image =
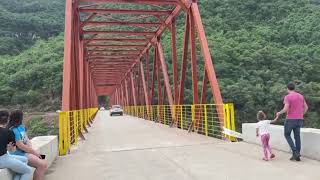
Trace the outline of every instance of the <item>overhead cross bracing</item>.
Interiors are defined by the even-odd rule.
[[[143,56],[143,52],[150,48],[150,44],[156,42],[155,37],[164,31],[165,21],[171,15],[175,15],[182,10],[181,8],[171,1],[158,3],[155,1],[137,1],[134,3],[129,3],[135,1],[127,1],[130,6],[122,5],[122,8],[117,9],[113,8],[114,4],[96,4],[96,2],[90,2],[93,4],[80,5],[79,12],[84,15],[81,22],[85,45],[88,52],[87,58],[94,72],[96,72],[98,67],[100,68],[99,73],[95,73],[93,78],[95,84],[101,84],[100,82],[107,84],[115,78],[123,79],[126,73],[127,72],[121,72],[121,74],[112,73],[108,74],[103,72],[110,72],[111,69],[118,70],[121,68],[129,69]],[[109,68],[100,67],[107,65]],[[109,2],[116,3],[116,1],[107,1]],[[142,7],[149,10],[141,9]],[[176,14],[172,14],[174,10]],[[122,3],[126,3],[124,0]]]
[[[133,105],[170,104],[172,113],[174,112],[173,105],[184,104],[184,94],[187,66],[191,63],[193,104],[206,103],[207,84],[210,85],[215,104],[223,104],[212,60],[196,0],[72,0],[66,0],[65,39],[63,106],[64,110],[79,109],[97,105],[96,96],[101,95],[109,95],[111,104],[120,104],[126,106]],[[177,32],[176,21],[180,14],[185,15],[184,35],[181,64],[177,59]],[[161,37],[164,32],[171,34],[171,61],[166,60]],[[197,64],[199,60],[199,53],[204,61],[204,72],[200,72]],[[198,80],[199,72],[203,77],[201,90],[198,86]],[[217,108],[220,120],[223,121],[223,109]],[[171,67],[167,67],[168,62],[172,63]],[[172,79],[168,74],[172,74]],[[190,58],[191,62],[187,63]]]

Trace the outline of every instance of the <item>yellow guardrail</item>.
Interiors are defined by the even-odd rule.
[[[234,137],[228,136],[223,134],[223,127],[234,131],[236,130],[235,124],[235,120],[234,105],[230,103],[221,105],[211,104],[184,105],[175,105],[172,107],[169,105],[153,105],[148,107],[146,106],[128,106],[124,107],[124,112],[129,115],[153,121],[172,126],[185,130],[194,131],[201,134],[222,139],[226,138],[232,141],[238,140]],[[224,109],[223,114],[219,114],[217,109],[222,108]],[[224,122],[219,121],[219,117],[224,117]]]
[[[69,152],[71,145],[77,144],[79,135],[83,137],[82,133],[88,130],[85,128],[90,125],[90,123],[93,119],[98,110],[97,108],[90,108],[88,109],[77,110],[73,111],[59,112],[59,154],[61,155],[65,155]]]

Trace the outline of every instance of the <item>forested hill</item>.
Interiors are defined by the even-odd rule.
[[[225,102],[235,102],[237,110],[237,119],[239,123],[251,121],[255,121],[255,114],[257,110],[263,110],[267,112],[270,118],[282,105],[282,99],[285,94],[285,85],[292,80],[298,85],[298,90],[305,95],[311,110],[308,114],[306,122],[308,126],[320,127],[320,19],[320,1],[316,0],[199,0],[200,8],[205,26],[206,32],[223,96]],[[0,22],[7,26],[0,26],[0,54],[4,55],[0,57],[0,103],[5,106],[18,104],[43,110],[54,110],[58,108],[61,94],[61,79],[63,48],[63,39],[62,34],[63,24],[64,0],[58,0],[52,1],[48,0],[28,1],[17,0],[13,1],[4,0],[0,1]],[[163,41],[165,49],[168,53],[170,47],[169,38],[165,37]],[[178,41],[182,43],[183,36],[183,29],[178,29]],[[191,95],[191,89],[186,89],[187,100]],[[170,63],[170,52],[165,57]],[[179,53],[183,44],[179,43]],[[36,45],[32,44],[37,40]]]
[[[64,0],[1,0],[0,3],[0,55],[16,55],[20,53],[24,50],[30,48],[37,40],[42,39],[46,39],[52,36],[55,36],[62,32],[64,25]]]

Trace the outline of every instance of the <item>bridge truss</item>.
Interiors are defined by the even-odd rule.
[[[191,65],[191,72],[193,104],[206,104],[208,84],[210,86],[215,105],[223,103],[205,33],[198,5],[196,0],[66,0],[65,31],[62,110],[65,111],[98,107],[97,96],[106,95],[110,97],[110,103],[126,106],[134,106],[169,105],[171,112],[174,112],[174,106],[184,104],[186,82],[188,65]],[[177,49],[177,27],[179,23],[184,25],[184,33],[182,42],[182,50]],[[220,120],[223,124],[223,107],[216,105],[216,110]],[[163,34],[171,41],[171,47],[163,47]],[[199,72],[203,78],[200,90],[198,84]],[[205,67],[200,71],[199,64],[200,59]],[[166,57],[165,49],[170,51],[170,58]],[[182,52],[178,61],[178,51]],[[168,73],[172,74],[171,79]]]

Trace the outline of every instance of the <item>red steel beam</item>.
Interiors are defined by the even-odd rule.
[[[132,58],[133,57],[137,57],[137,53],[135,54],[121,54],[117,53],[119,54],[113,53],[114,54],[104,53],[99,52],[101,53],[96,53],[92,54],[89,56],[87,57],[108,57],[112,58],[112,57],[116,58],[123,57],[128,57]]]
[[[130,59],[134,59],[138,56],[136,55],[110,55],[98,54],[94,54],[90,56],[89,59],[97,59],[101,58],[99,59],[103,58],[101,59],[106,58],[113,58],[111,57],[118,58],[123,58]]]
[[[129,61],[132,62],[130,61],[134,62],[132,59],[134,58],[114,58],[100,57],[102,58],[96,57],[92,57],[94,58],[88,58],[88,60],[104,60],[104,62],[107,62],[108,60],[111,61]]]
[[[157,46],[155,50],[156,52],[157,50],[157,59],[156,57],[157,63],[157,79],[158,93],[157,91],[158,95],[158,105],[163,105],[161,104],[162,96],[162,92],[161,77],[161,63],[159,59],[159,53],[157,49]]]
[[[127,49],[89,49],[88,52],[101,52],[116,53],[139,53],[140,56],[141,51],[137,50]]]
[[[150,103],[150,91],[149,93],[150,87],[150,75],[149,60],[149,50],[148,50],[145,55],[145,59],[146,69],[145,67],[146,71],[146,84],[148,95],[149,101]],[[152,103],[148,104],[151,105],[151,104]]]
[[[161,23],[144,22],[137,22],[121,21],[91,21],[84,23],[84,26],[97,26],[95,27],[104,26],[126,26],[143,27],[156,27],[161,25]]]
[[[64,43],[65,41],[64,48],[64,55],[63,76],[63,80],[62,101],[62,111],[66,111],[70,110],[71,104],[71,70],[72,52],[72,48],[71,50],[72,44],[72,34],[73,14],[73,5],[72,0],[66,0],[65,7],[65,24]]]
[[[127,105],[130,105],[129,101],[129,97],[128,88],[127,79],[124,80],[126,95],[127,95],[126,98]]]
[[[132,63],[117,63],[113,64],[98,64],[90,66],[90,68],[98,67],[103,68],[101,67],[106,68],[110,67],[110,65],[117,65],[115,66],[122,65],[132,65]]]
[[[189,18],[190,22],[190,31],[191,49],[191,60],[192,78],[192,82],[193,100],[193,104],[199,104],[198,86],[197,69],[197,60],[196,43],[196,33],[194,27],[194,22],[193,18]]]
[[[130,53],[132,52],[126,53],[115,53],[102,51],[100,52],[94,52],[90,55],[101,55],[116,56],[121,56],[119,55],[124,56],[126,55],[131,56],[135,56],[139,55],[138,51],[137,53]]]
[[[96,73],[100,72],[103,73],[113,72],[117,72],[121,73],[126,71],[122,70],[122,71],[116,68],[99,68],[101,69],[97,68],[91,68],[91,70],[90,68],[91,72]],[[128,66],[118,66],[118,68],[126,68],[130,66]]]
[[[146,47],[141,53],[139,57],[139,59],[138,57],[135,64],[140,61],[140,58],[149,50],[152,45],[153,44],[157,42],[158,41],[158,37],[160,37],[165,30],[167,26],[171,24],[174,17],[176,17],[181,11],[181,7],[179,6],[177,6],[167,18],[161,27],[159,27],[159,28],[155,34],[155,36],[151,39],[149,43]],[[134,66],[133,64],[132,68]],[[129,73],[129,72],[130,71],[126,72]]]
[[[206,93],[207,89],[208,77],[207,72],[208,71],[204,70],[204,74],[202,84],[202,89],[201,98],[201,102],[199,103],[204,104],[206,103]]]
[[[184,9],[186,11],[191,7],[192,1],[190,0],[177,0],[178,2]]]
[[[125,72],[123,69],[122,71],[116,68],[124,68],[131,67],[129,65],[127,66],[120,66],[112,68],[101,68],[103,69],[95,68],[91,68],[92,71],[90,71],[95,73],[100,72],[105,73],[109,71],[110,72],[112,71],[110,70],[115,70],[115,72]]]
[[[93,19],[96,15],[96,13],[91,13],[91,15],[89,15],[87,19],[80,23],[82,24],[80,25],[81,27],[84,26],[85,23]]]
[[[158,54],[160,63],[161,63],[161,67],[164,80],[164,82],[168,99],[170,107],[171,107],[171,111],[172,113],[174,103],[171,90],[169,76],[168,76],[166,64],[163,52],[162,46],[160,42],[158,42],[157,45]]]
[[[97,69],[98,70],[92,71],[93,76],[94,74],[96,78],[97,77],[101,75],[103,77],[105,75],[110,74],[108,75],[118,74],[122,74],[125,72],[123,71],[118,71],[120,70],[116,71],[111,69],[108,70],[110,71],[101,71]]]
[[[145,104],[147,105],[148,113],[149,111],[149,104],[150,106],[148,91],[145,79],[145,77],[143,64],[144,63],[140,62],[140,71],[142,82],[143,88],[145,99]]]
[[[88,39],[85,41],[84,46],[85,46],[91,42],[93,38],[94,39],[98,34],[95,34],[93,35]]]
[[[134,107],[135,106],[137,105],[135,89],[134,79],[133,74],[134,73],[130,72],[130,76],[129,74],[131,81],[131,83],[132,95],[134,103]]]
[[[97,47],[91,49],[87,48],[88,51],[92,53],[92,51],[99,52],[109,52],[113,53],[118,52],[124,53],[122,52],[141,52],[139,53],[143,52],[139,49],[133,48],[115,48],[117,49],[113,48],[101,48],[97,49]]]
[[[121,105],[124,106],[126,105],[124,100],[125,98],[124,90],[122,82],[120,85],[121,95]]]
[[[176,0],[133,0],[135,1],[131,0],[78,0],[81,2],[99,3],[120,3],[131,4],[135,4],[158,5],[175,5],[177,3]]]
[[[184,96],[185,83],[187,67],[187,60],[188,56],[189,42],[190,26],[189,21],[189,15],[186,15],[185,28],[184,38],[183,53],[182,57],[181,72],[180,85],[179,94],[179,98],[178,102],[179,104],[183,104]]]
[[[147,42],[148,40],[149,39],[141,38],[98,38],[100,39],[96,38],[98,39],[92,39],[91,42],[107,42],[111,41],[118,42]]]
[[[113,57],[118,57],[116,58],[123,57],[132,57],[130,58],[135,57],[136,57],[140,54],[135,53],[137,54],[119,54],[115,53],[109,54],[111,53],[107,53],[95,52],[97,53],[92,53],[90,57],[93,57],[97,56],[101,57],[102,56],[110,58]],[[135,59],[137,58],[132,58]]]
[[[85,63],[87,63],[88,62],[84,61],[84,50],[83,45],[84,47],[84,43],[81,39],[81,41],[79,45],[79,56],[80,54],[79,61],[79,82],[80,90],[79,88],[80,109],[84,109],[86,108],[84,102],[84,96],[85,98],[84,89],[84,75],[85,77],[84,73],[85,73],[84,69]]]
[[[157,73],[156,75],[157,69],[157,52],[158,51],[154,50],[154,55],[153,68],[152,70],[153,74],[152,79],[151,92],[150,101],[153,106],[154,91],[155,87],[154,88],[155,84],[156,77]]]
[[[172,12],[169,10],[144,10],[126,9],[98,9],[80,8],[79,11],[83,13],[89,13],[106,14],[120,14],[137,15],[168,15]]]
[[[216,75],[210,53],[207,39],[205,33],[204,29],[199,10],[197,3],[192,3],[191,7],[192,11],[192,15],[194,19],[198,33],[198,35],[202,52],[204,58],[206,71],[207,71],[208,78],[214,98],[216,104],[218,104],[217,109],[218,114],[221,125],[223,126],[224,121],[223,112],[223,107],[220,106],[224,103],[223,102]]]
[[[87,47],[117,47],[115,48],[122,47],[137,48],[142,48],[146,46],[147,45],[135,44],[119,44],[121,45],[117,44],[88,44]]]
[[[152,32],[140,31],[115,31],[115,30],[113,31],[109,30],[111,31],[104,30],[106,31],[101,30],[103,31],[91,30],[85,30],[84,29],[83,34],[101,34],[99,35],[106,34],[113,34],[111,35],[118,34],[122,35],[124,34],[129,35],[127,34],[132,35],[155,35],[156,32]]]
[[[117,61],[119,62],[113,61],[100,61],[96,60],[98,61],[91,61],[91,62],[96,64],[91,64],[90,68],[91,67],[95,67],[99,66],[108,67],[111,65],[120,65],[124,64],[126,65],[130,64],[131,65],[135,62],[131,61]]]
[[[173,73],[174,95],[174,104],[178,104],[178,98],[179,94],[178,85],[178,77],[177,58],[177,51],[176,46],[177,48],[176,39],[176,26],[175,19],[173,19],[171,27],[171,34],[172,52],[172,67]]]

